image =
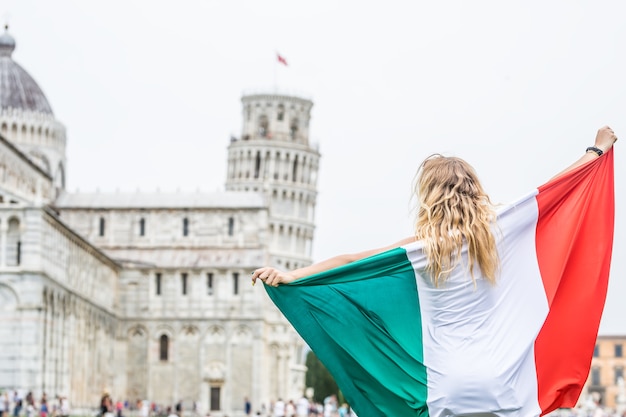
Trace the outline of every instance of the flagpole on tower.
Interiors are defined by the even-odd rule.
[[[287,61],[285,58],[276,51],[276,60],[274,64],[274,89],[276,93],[278,91],[277,80],[277,65],[280,64],[287,66],[288,66]]]

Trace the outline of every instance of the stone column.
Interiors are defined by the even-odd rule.
[[[68,304],[65,309],[65,322],[63,340],[63,377],[61,383],[61,394],[68,396],[72,385],[72,370],[73,366],[72,361],[72,352],[76,350],[74,347],[76,344],[74,328],[75,326],[75,318],[71,309],[71,304]],[[70,299],[68,299],[67,303],[71,303]]]
[[[199,410],[203,410],[207,415],[210,411],[210,397],[209,399],[210,386],[208,381],[204,379],[200,384],[200,395],[199,402],[198,406]]]
[[[41,389],[43,393],[50,388],[48,375],[49,371],[50,355],[49,343],[50,335],[50,331],[49,326],[51,310],[50,297],[46,292],[45,297],[43,315],[43,321],[42,326],[43,330],[42,345],[43,349],[42,356],[42,382]]]
[[[232,401],[231,401],[233,393],[231,388],[233,360],[232,359],[233,352],[232,347],[233,330],[232,327],[228,329],[226,337],[224,342],[225,346],[225,366],[223,379],[222,390],[221,394],[223,402],[220,407],[224,410],[230,410],[232,406]]]

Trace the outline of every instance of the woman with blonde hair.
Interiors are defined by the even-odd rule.
[[[475,263],[479,266],[484,278],[490,282],[495,283],[499,263],[492,226],[495,220],[495,210],[488,196],[485,192],[473,167],[461,158],[444,156],[436,154],[423,161],[418,170],[415,191],[418,201],[418,210],[414,235],[391,245],[357,253],[340,255],[313,265],[287,272],[271,267],[265,267],[255,270],[252,275],[253,282],[259,279],[268,285],[275,286],[292,282],[297,279],[321,272],[422,239],[426,244],[431,275],[434,284],[439,285],[458,262],[460,250],[467,242],[469,258],[468,271],[473,278]],[[559,174],[559,176],[600,156],[592,148],[600,150],[604,153],[611,149],[617,138],[612,129],[606,126],[598,130],[594,146],[589,148],[582,157]]]
[[[330,371],[345,396],[361,417],[421,415],[436,416],[486,415],[501,416],[540,416],[560,407],[573,407],[586,380],[606,293],[612,247],[614,207],[612,147],[617,138],[608,126],[597,131],[594,147],[587,148],[585,154],[550,181],[514,203],[495,209],[472,167],[461,158],[433,155],[420,164],[414,185],[418,203],[414,235],[386,247],[334,257],[307,267],[285,272],[268,266],[253,271],[252,281],[262,280],[269,295]]]

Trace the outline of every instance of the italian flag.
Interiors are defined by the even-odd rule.
[[[460,267],[441,287],[435,288],[426,272],[426,258],[420,241],[278,287],[265,287],[271,298],[333,375],[347,400],[360,417],[451,416],[467,415],[530,416],[542,415],[561,407],[574,407],[588,375],[606,294],[612,248],[614,215],[613,150],[603,156],[549,182],[518,201],[499,209],[497,224],[493,229],[498,241],[502,273],[494,286],[479,278],[474,283]]]

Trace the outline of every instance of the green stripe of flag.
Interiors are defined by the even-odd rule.
[[[277,287],[265,287],[271,298],[333,375],[343,394],[360,417],[402,416],[427,416],[426,400],[427,392],[426,370],[423,364],[423,354],[421,320],[414,271],[404,249],[398,248],[332,270],[301,279],[291,284]]]

